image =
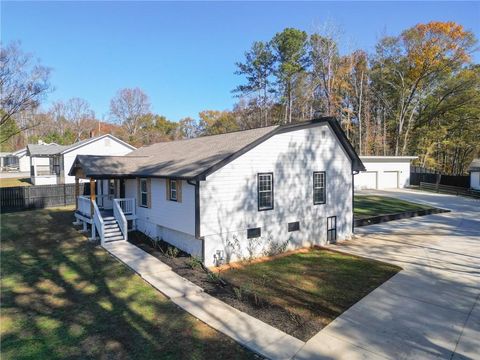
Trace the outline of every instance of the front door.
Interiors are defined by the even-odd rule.
[[[97,204],[100,209],[104,208],[104,180],[96,180],[96,186],[97,196],[96,198]]]
[[[120,179],[119,181],[120,189],[120,195],[119,197],[123,199],[124,197],[125,199],[125,181],[124,179]]]
[[[337,238],[336,225],[336,216],[332,216],[327,218],[327,242],[330,243],[335,243]]]
[[[113,199],[115,196],[115,180],[111,179],[102,180],[103,195],[102,196],[104,209],[112,209],[113,207]]]

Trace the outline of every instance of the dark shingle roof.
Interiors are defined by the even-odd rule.
[[[78,156],[79,163],[83,169],[87,169],[87,176],[121,175],[152,176],[163,176],[183,178],[194,178],[216,163],[234,154],[277,128],[279,126],[272,126],[262,128],[183,140],[158,143],[140,148],[122,157],[112,157],[106,156],[102,157]]]
[[[83,168],[86,177],[107,177],[111,176],[138,177],[167,177],[189,179],[197,178],[201,179],[270,137],[278,133],[291,131],[302,128],[320,124],[329,123],[345,150],[352,160],[354,170],[365,170],[361,161],[335,119],[331,118],[324,118],[302,123],[284,126],[272,126],[217,135],[200,137],[192,139],[158,143],[140,148],[123,157],[78,155],[69,175],[74,175],[76,168]]]
[[[53,143],[51,144],[29,144],[27,145],[28,153],[32,156],[44,156],[55,155],[61,153],[64,149],[70,147],[68,146],[60,145]]]

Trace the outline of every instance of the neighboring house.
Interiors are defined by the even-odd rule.
[[[360,158],[366,169],[366,170],[359,173],[355,178],[355,190],[372,189],[386,189],[403,188],[410,185],[410,166],[411,160],[417,159],[417,156],[360,156]]]
[[[27,148],[24,148],[11,153],[0,153],[0,169],[3,171],[11,171],[24,172],[28,172],[30,167],[30,158],[27,153]]]
[[[473,160],[469,167],[470,179],[470,188],[477,190],[480,190],[480,158],[478,158]]]
[[[334,118],[322,118],[293,125],[273,126],[191,139],[160,143],[138,149],[126,156],[77,156],[69,174],[79,179],[90,179],[92,191],[97,180],[97,196],[93,190],[91,197],[79,196],[75,215],[80,222],[92,224],[92,235],[99,234],[102,242],[127,239],[127,228],[135,228],[154,238],[161,238],[183,250],[202,259],[207,266],[252,256],[257,256],[300,247],[323,244],[351,237],[353,222],[353,174],[366,169]]]
[[[43,143],[37,144],[29,144],[27,148],[30,159],[30,164],[31,182],[35,185],[74,183],[76,178],[67,174],[72,165],[77,155],[126,155],[136,148],[109,134],[106,134],[101,136],[89,138],[70,145],[47,144]]]

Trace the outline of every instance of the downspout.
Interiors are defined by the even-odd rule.
[[[353,163],[352,166],[352,234],[354,234],[355,230],[355,223],[354,208],[355,204],[354,197],[354,175],[358,174],[360,172],[358,171],[354,171],[353,168]]]
[[[190,181],[192,180],[187,180],[187,184],[194,186],[195,190],[195,238],[201,241],[202,243],[202,247],[201,254],[203,264],[205,261],[205,243],[204,238],[200,236],[201,232],[200,231],[200,186],[199,188],[200,183],[198,179],[194,182]]]

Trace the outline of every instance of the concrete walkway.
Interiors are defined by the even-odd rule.
[[[173,272],[169,266],[135,246],[125,241],[106,243],[103,247],[111,254],[130,267],[155,288],[167,296],[176,304],[213,328],[229,336],[245,347],[267,358],[274,359],[291,359],[305,343],[257,319],[246,314],[203,292],[201,288]]]
[[[405,190],[388,192],[373,192],[378,195],[391,196],[406,200],[425,203],[452,210],[453,212],[408,219],[359,228],[357,238],[331,247],[335,249],[396,264],[405,269],[358,302],[307,342],[297,354],[295,359],[480,359],[480,201],[456,196]]]

